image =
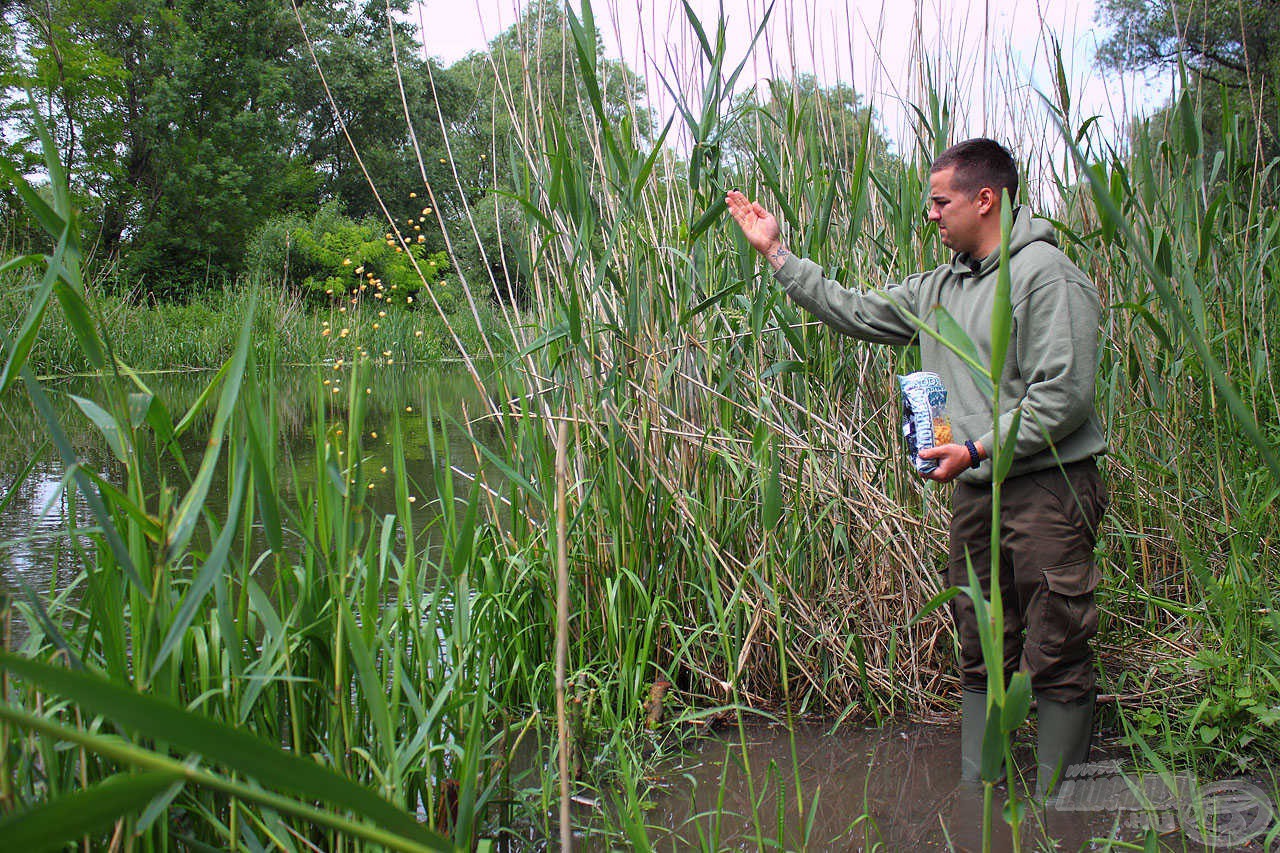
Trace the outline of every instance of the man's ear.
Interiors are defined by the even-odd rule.
[[[994,210],[998,210],[999,197],[991,187],[983,187],[979,191],[975,200],[979,214],[986,214]]]

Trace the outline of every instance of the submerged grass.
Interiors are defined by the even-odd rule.
[[[316,482],[298,483],[299,502],[282,501],[275,484],[279,423],[255,365],[289,350],[261,347],[254,329],[291,308],[270,304],[203,342],[228,358],[206,394],[180,417],[108,353],[112,323],[94,324],[79,277],[69,205],[38,210],[59,250],[38,261],[31,322],[6,342],[5,385],[15,382],[31,343],[105,369],[101,395],[84,411],[119,457],[124,478],[109,484],[77,463],[49,406],[38,407],[68,467],[68,493],[90,503],[95,527],[66,531],[83,567],[72,592],[8,603],[32,628],[19,656],[5,655],[4,826],[55,832],[54,813],[17,805],[93,802],[100,817],[58,838],[137,837],[137,845],[311,848],[475,846],[481,838],[554,839],[561,781],[547,769],[563,754],[577,796],[613,806],[574,812],[576,826],[648,848],[641,770],[686,733],[726,723],[738,729],[749,797],[785,786],[802,816],[821,805],[789,772],[750,767],[746,723],[816,712],[860,719],[949,715],[954,689],[951,628],[937,614],[912,619],[940,589],[946,495],[920,484],[898,460],[892,377],[914,354],[838,343],[784,300],[721,210],[724,187],[737,185],[783,210],[794,245],[859,285],[939,263],[943,250],[918,216],[928,157],[958,135],[964,78],[925,73],[916,89],[918,151],[886,160],[868,140],[848,146],[847,117],[792,91],[776,113],[732,109],[735,71],[723,35],[689,15],[699,95],[679,101],[688,160],[604,111],[590,3],[563,20],[578,59],[573,79],[592,144],[571,149],[555,112],[517,113],[510,156],[527,223],[533,326],[501,307],[482,313],[491,282],[469,283],[481,345],[455,337],[489,409],[425,435],[432,455],[447,454],[444,430],[494,430],[475,450],[501,477],[457,483],[445,463],[435,483],[415,483],[398,467],[394,513],[370,513],[361,381],[348,382],[344,420],[331,421],[329,389],[316,389]],[[1059,224],[1067,250],[1098,284],[1107,308],[1098,404],[1110,429],[1113,508],[1103,544],[1103,688],[1142,757],[1232,771],[1263,767],[1280,752],[1275,479],[1269,469],[1279,412],[1273,373],[1277,214],[1271,171],[1257,169],[1241,124],[1211,153],[1195,131],[1195,103],[1181,102],[1171,128],[1135,126],[1129,147],[1101,141],[1062,99],[1045,107],[1044,148],[1027,159],[1028,181]],[[142,474],[202,412],[213,413],[207,457],[179,482],[149,483]],[[400,360],[412,323],[366,315],[345,352]],[[565,626],[565,735],[552,739],[556,626]],[[51,293],[59,298],[78,355],[36,333]],[[441,547],[424,547],[415,507],[433,499],[466,511],[440,514]],[[779,814],[746,815],[758,846],[796,844]],[[564,506],[568,594],[556,594],[556,506]],[[216,518],[204,500],[214,470],[226,471],[230,507]],[[561,80],[528,80],[505,101],[525,105]],[[720,814],[697,818],[699,844],[721,846]],[[556,503],[555,436],[565,430],[564,503]],[[477,352],[515,353],[482,378]],[[161,732],[135,722],[147,709],[173,724]],[[231,732],[250,733],[262,754],[246,757]],[[1080,162],[1058,157],[1056,120]],[[312,787],[283,778],[306,761]],[[753,140],[747,151],[722,144],[733,131]],[[44,392],[28,369],[23,382],[37,404]]]

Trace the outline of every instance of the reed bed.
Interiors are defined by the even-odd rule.
[[[977,69],[945,69],[920,45],[920,78],[907,87],[918,148],[889,158],[855,114],[791,92],[767,110],[734,104],[739,69],[721,28],[687,17],[697,83],[665,130],[606,111],[590,3],[562,17],[575,62],[562,79],[531,78],[528,63],[494,70],[515,128],[502,150],[525,221],[530,309],[483,307],[495,281],[465,281],[472,319],[494,336],[463,352],[487,410],[436,422],[425,443],[439,455],[451,429],[475,434],[475,455],[490,466],[467,482],[442,464],[434,484],[395,474],[396,511],[376,518],[368,509],[363,384],[353,378],[336,410],[331,389],[316,389],[317,478],[284,502],[273,484],[279,429],[245,321],[228,362],[184,415],[172,411],[110,353],[79,271],[73,214],[63,193],[43,219],[57,245],[31,284],[31,321],[6,336],[5,386],[21,378],[95,525],[66,531],[84,569],[72,588],[7,603],[32,629],[19,653],[3,653],[5,751],[0,779],[5,825],[49,841],[124,839],[150,850],[198,843],[224,847],[445,849],[556,836],[557,759],[563,755],[578,795],[605,805],[572,812],[575,822],[646,848],[643,769],[691,731],[810,713],[869,721],[900,713],[935,719],[952,714],[952,634],[940,615],[913,619],[941,589],[947,494],[921,485],[899,458],[893,374],[913,367],[913,353],[842,344],[787,303],[723,213],[724,189],[737,185],[783,212],[793,247],[860,286],[940,263],[943,249],[919,219],[929,157],[970,126],[959,107]],[[1205,151],[1195,103],[1183,96],[1169,127],[1137,125],[1123,144],[1104,140],[1073,112],[1065,86],[1042,102],[984,66],[993,101],[1043,118],[1044,146],[1024,153],[1028,189],[1060,224],[1066,249],[1100,286],[1107,309],[1098,402],[1110,429],[1113,506],[1104,540],[1103,670],[1125,732],[1157,758],[1257,767],[1276,754],[1275,466],[1274,293],[1279,225],[1271,170],[1255,163],[1243,123],[1231,126],[1222,151]],[[58,298],[84,359],[106,372],[100,399],[82,412],[103,432],[120,465],[112,483],[79,465],[36,377],[21,367],[49,299]],[[205,458],[180,481],[150,486],[143,474],[194,423],[210,434]],[[429,501],[465,510],[439,514],[441,546],[426,546],[414,512]],[[203,500],[215,471],[228,478],[229,509],[215,518]],[[562,509],[568,595],[556,594],[557,509]],[[564,734],[551,737],[557,683],[563,683]],[[587,128],[587,146],[571,148],[565,122]],[[556,630],[565,642],[565,680],[555,677]],[[768,816],[754,815],[757,842],[772,839]],[[815,801],[795,790],[803,814]]]

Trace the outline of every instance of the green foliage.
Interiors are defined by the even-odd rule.
[[[1206,131],[1211,134],[1211,147],[1216,148],[1229,137],[1219,133],[1220,124],[1239,118],[1248,123],[1250,135],[1256,134],[1268,157],[1280,152],[1280,28],[1274,3],[1269,0],[1201,0],[1151,3],[1146,0],[1102,0],[1097,11],[1098,20],[1110,27],[1111,33],[1098,49],[1099,61],[1116,69],[1176,68],[1180,61],[1193,73],[1190,82],[1207,110]]]
[[[402,245],[397,235],[376,219],[353,221],[341,213],[337,203],[321,207],[309,220],[297,215],[270,220],[251,238],[246,250],[247,271],[260,281],[278,281],[302,293],[311,304],[339,303],[346,297],[354,302],[377,299],[381,304],[431,307],[421,289],[427,288],[446,314],[454,314],[462,300],[459,279],[443,251],[428,254],[424,243],[412,238],[414,225],[400,225],[407,241]],[[416,225],[418,216],[409,218]]]

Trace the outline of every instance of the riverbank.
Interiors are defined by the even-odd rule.
[[[332,363],[341,358],[346,364],[363,357],[382,364],[433,363],[485,352],[484,338],[499,348],[503,339],[501,309],[486,299],[477,300],[474,316],[467,307],[443,319],[427,301],[414,305],[386,304],[371,298],[315,305],[276,286],[240,280],[201,292],[185,302],[151,300],[136,294],[118,296],[90,289],[88,305],[99,321],[105,341],[115,356],[135,370],[162,371],[218,368],[230,358],[243,320],[255,304],[252,347],[258,363],[305,364]],[[49,307],[27,364],[42,375],[59,376],[92,371],[56,300]],[[17,331],[30,305],[30,292],[15,281],[0,294],[0,326]]]

